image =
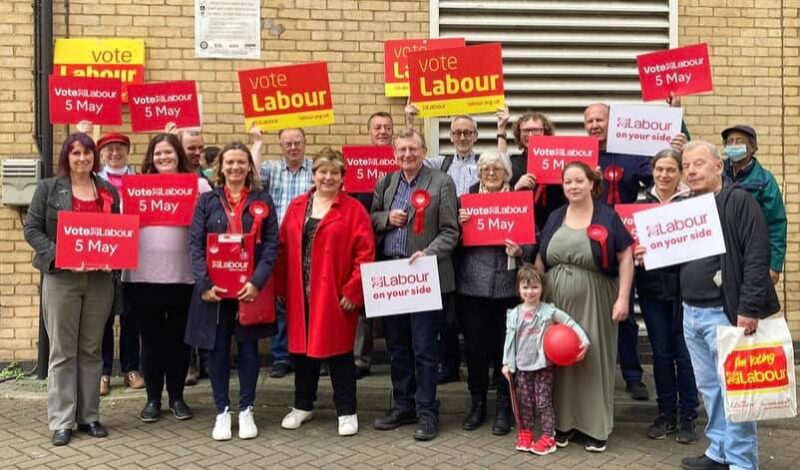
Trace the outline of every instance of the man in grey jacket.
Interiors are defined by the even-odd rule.
[[[378,242],[378,256],[383,259],[395,259],[408,258],[410,263],[423,256],[437,256],[441,294],[453,292],[455,288],[455,279],[451,256],[459,238],[456,191],[452,178],[443,173],[424,167],[423,163],[427,149],[424,138],[417,130],[409,129],[395,135],[394,150],[400,171],[387,175],[378,182],[372,203],[371,218]],[[419,421],[414,436],[416,440],[430,440],[436,437],[438,430],[438,403],[436,396],[438,355],[436,338],[442,319],[443,311],[438,310],[385,317],[385,332],[390,358],[394,405],[384,416],[375,420],[374,427],[380,430],[388,430]],[[409,204],[412,193],[425,190],[430,202],[424,210],[424,225],[420,234],[412,230],[416,218],[422,216]]]

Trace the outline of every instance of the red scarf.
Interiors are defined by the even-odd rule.
[[[227,232],[233,234],[244,234],[243,223],[243,214],[249,190],[244,187],[241,190],[238,202],[234,202],[227,186],[223,188],[225,196],[224,201],[228,204],[223,204],[228,220]]]

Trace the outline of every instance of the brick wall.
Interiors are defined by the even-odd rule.
[[[796,340],[800,339],[800,214],[800,164],[798,160],[800,121],[800,81],[798,77],[798,11],[800,1],[751,0],[680,0],[679,5],[679,44],[707,42],[712,62],[715,89],[713,94],[685,98],[686,120],[693,137],[721,145],[720,131],[728,126],[739,123],[751,124],[757,131],[759,148],[757,154],[761,163],[775,175],[782,190],[789,220],[787,255],[784,274],[779,283],[779,295]]]
[[[402,116],[403,100],[384,98],[382,76],[382,41],[390,38],[427,36],[429,1],[385,1],[309,0],[262,2],[261,20],[286,29],[279,37],[262,30],[262,61],[200,60],[194,59],[194,0],[70,0],[69,36],[145,38],[147,81],[188,79],[197,81],[204,101],[204,134],[208,145],[218,145],[245,137],[236,73],[237,69],[318,60],[328,61],[337,124],[308,130],[309,154],[326,145],[365,144],[365,118],[376,110],[389,110],[399,121]],[[717,91],[711,95],[686,98],[687,120],[694,137],[719,142],[718,131],[728,124],[746,120],[760,131],[760,158],[784,183],[790,219],[789,257],[782,287],[794,332],[800,331],[800,278],[799,259],[800,165],[797,161],[800,112],[798,65],[797,12],[800,0],[761,1],[755,9],[755,0],[681,0],[679,10],[680,44],[706,41],[710,44]],[[0,159],[34,154],[33,131],[33,18],[30,0],[9,0],[0,4],[0,81]],[[22,236],[19,212],[0,207],[0,361],[35,359],[38,306],[37,287],[38,275],[30,265],[31,253]],[[54,2],[54,34],[63,38],[67,32],[63,0]],[[132,161],[141,161],[148,135],[133,135]],[[267,135],[267,155],[277,155],[279,151],[275,134]],[[56,128],[55,142],[61,143],[67,131],[63,125]],[[130,130],[127,126],[102,130]]]

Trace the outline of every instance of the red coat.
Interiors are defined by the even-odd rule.
[[[276,292],[285,298],[289,352],[296,354],[305,354],[311,357],[322,358],[345,354],[353,350],[359,307],[363,304],[360,265],[375,260],[375,242],[370,219],[364,207],[355,199],[343,192],[339,193],[329,211],[319,223],[312,245],[309,306],[308,333],[306,328],[302,271],[302,239],[305,215],[313,189],[291,201],[280,229],[280,248],[278,266],[276,270]],[[344,311],[340,305],[340,300],[343,295],[358,307],[352,311]]]

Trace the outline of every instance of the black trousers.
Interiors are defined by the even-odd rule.
[[[189,347],[184,342],[184,337],[193,286],[189,284],[170,284],[128,283],[125,290],[139,314],[140,330],[142,341],[142,354],[143,376],[145,380],[148,399],[160,402],[165,380],[170,402],[183,398],[185,379],[189,364]]]
[[[468,375],[468,388],[471,393],[485,395],[489,388],[489,367],[493,367],[496,374],[502,367],[503,349],[506,331],[506,311],[518,304],[519,300],[514,298],[498,299],[471,296],[460,294],[456,297],[461,326],[465,341]],[[497,394],[498,398],[509,396],[508,385],[505,379],[497,381]]]
[[[333,399],[338,417],[342,416],[356,414],[356,379],[353,352],[345,354],[319,359],[300,354],[292,354],[295,370],[295,403],[294,407],[300,410],[309,411],[313,410],[320,376],[320,366],[323,361],[328,361],[329,371],[333,389]]]

